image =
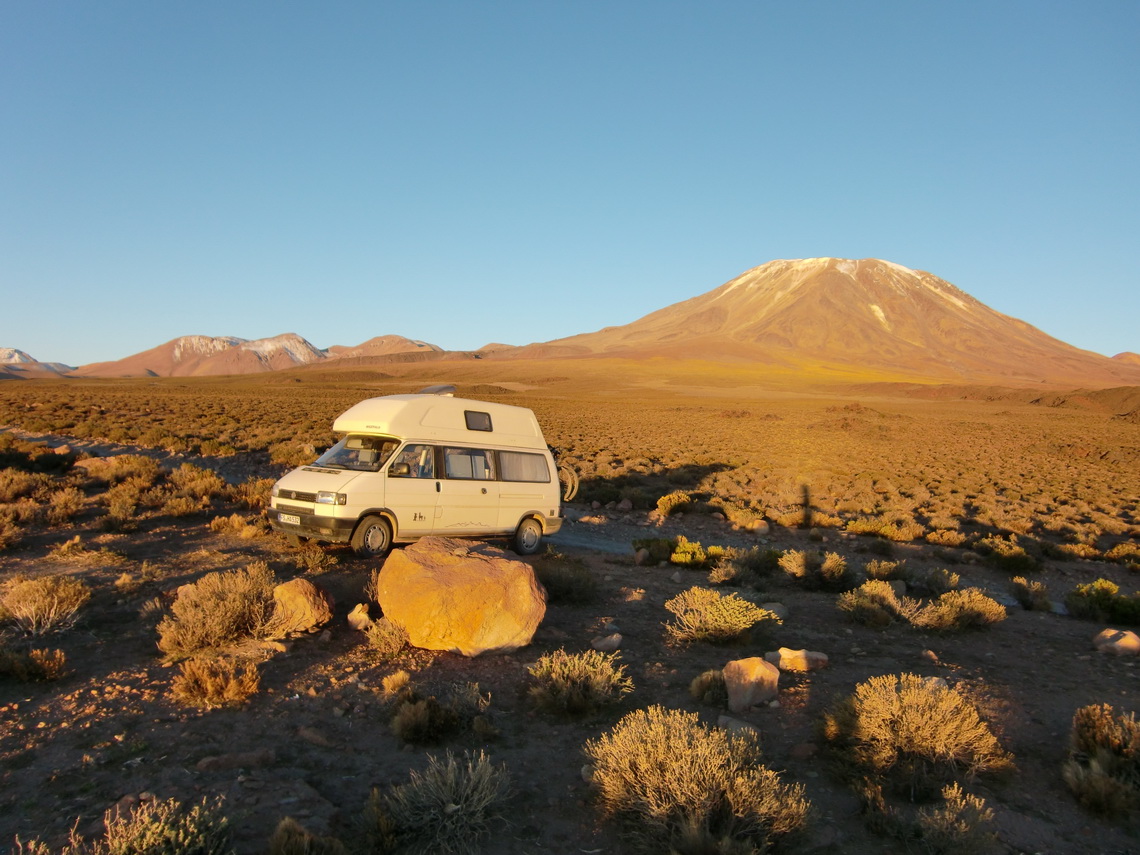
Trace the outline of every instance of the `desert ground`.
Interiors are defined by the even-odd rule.
[[[387,373],[289,374],[261,378],[0,383],[0,422],[7,466],[0,470],[0,584],[59,575],[81,580],[92,593],[69,627],[32,637],[5,623],[4,652],[61,651],[63,664],[42,680],[0,673],[0,852],[34,839],[60,849],[72,828],[97,839],[106,810],[144,800],[223,798],[238,853],[261,852],[284,817],[354,848],[371,846],[361,820],[371,793],[391,789],[445,754],[481,751],[510,774],[511,799],[474,851],[513,853],[632,852],[629,824],[602,815],[582,748],[632,711],[656,705],[695,713],[710,726],[750,727],[759,734],[765,764],[801,787],[812,808],[805,830],[776,842],[776,851],[844,853],[954,851],[885,830],[846,780],[823,726],[826,714],[870,677],[909,673],[940,678],[975,705],[1013,762],[1002,774],[969,776],[963,785],[992,811],[988,851],[1018,853],[1123,853],[1136,850],[1135,811],[1108,817],[1083,809],[1062,777],[1075,711],[1090,704],[1110,704],[1121,712],[1140,709],[1140,657],[1099,653],[1091,640],[1111,623],[1068,613],[1064,602],[1078,586],[1104,578],[1135,598],[1140,573],[1140,422],[1135,389],[1106,392],[806,387],[727,369],[701,384],[698,371],[604,371],[609,383],[568,361],[514,368],[451,365],[447,376],[464,396],[529,406],[583,483],[547,553],[525,560],[538,568],[569,567],[592,584],[580,597],[552,598],[532,644],[512,654],[474,658],[415,649],[381,652],[346,617],[367,595],[376,564],[335,545],[301,551],[265,529],[261,514],[270,481],[331,441],[331,418],[359,399],[440,383],[439,366],[397,366]],[[171,691],[180,667],[158,649],[158,625],[185,584],[264,561],[279,580],[304,576],[335,600],[334,619],[315,632],[242,650],[261,676],[259,688],[237,706],[207,709],[181,702]],[[1005,620],[965,631],[932,631],[897,620],[880,628],[848,618],[835,590],[813,590],[776,565],[729,585],[711,565],[638,564],[634,540],[680,538],[771,555],[799,551],[841,556],[857,585],[884,562],[903,562],[908,589],[923,597],[922,580],[958,575],[958,589],[977,588],[1005,607]],[[579,718],[559,717],[533,708],[529,667],[554,650],[581,651],[616,631],[632,692]],[[783,623],[755,629],[728,645],[669,640],[665,602],[696,585],[785,608]],[[828,666],[809,672],[781,672],[777,702],[734,714],[689,692],[694,677],[782,647],[825,652]],[[483,729],[461,728],[432,743],[409,742],[392,732],[392,701],[383,681],[401,670],[421,694],[444,697],[473,682],[488,701]],[[1013,577],[1026,578],[1043,595],[1036,609],[1018,604]],[[889,791],[891,808],[909,817],[918,807]],[[683,493],[680,513],[662,513],[661,499]]]

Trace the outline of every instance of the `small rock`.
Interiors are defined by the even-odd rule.
[[[788,609],[786,605],[778,602],[768,602],[760,604],[762,608],[773,613],[782,620],[786,619],[788,615]]]
[[[675,583],[680,583],[682,580],[682,575],[680,571],[676,571],[670,578]]]
[[[758,735],[758,730],[751,724],[740,719],[723,714],[718,717],[717,726],[731,733],[735,733],[750,732]]]
[[[620,648],[622,641],[622,635],[619,633],[614,633],[610,635],[595,637],[591,643],[591,647],[595,650],[601,652],[614,652]]]
[[[1093,640],[1093,645],[1098,652],[1120,655],[1140,655],[1140,636],[1131,631],[1106,628],[1099,633]]]
[[[650,558],[650,551],[643,547],[637,550],[634,557],[635,565],[640,566],[647,564]]]

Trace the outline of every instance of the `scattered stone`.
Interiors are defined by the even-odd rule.
[[[786,605],[778,602],[761,603],[760,607],[773,613],[782,620],[786,619],[788,615],[788,609]]]
[[[907,586],[905,580],[899,579],[888,580],[888,583],[897,597],[901,598],[905,596],[907,592]]]
[[[680,583],[682,580],[682,575],[680,571],[676,571],[670,578],[675,583]]]
[[[620,648],[622,641],[622,635],[619,633],[614,633],[610,635],[595,637],[591,643],[591,647],[595,650],[601,652],[614,652]]]
[[[481,542],[466,542],[451,538],[428,537],[389,554],[378,576],[376,598],[384,615],[407,631],[411,645],[424,649],[448,651],[471,657],[489,653],[508,653],[529,644],[546,611],[545,593],[529,564],[507,557],[504,551]]]
[[[633,508],[633,504],[631,500],[626,498],[618,502],[615,509],[622,512],[630,512]]]
[[[240,768],[258,768],[272,765],[276,760],[275,752],[271,749],[262,749],[256,751],[240,752],[204,757],[196,763],[195,768],[199,771],[216,771]]]
[[[940,664],[940,660],[937,654],[933,650],[927,649],[922,652],[921,657],[935,664]]]
[[[826,667],[829,661],[827,654],[815,651],[809,651],[805,649],[797,650],[782,647],[775,651],[767,652],[764,658],[782,671],[809,671],[816,670]]]
[[[740,719],[723,714],[718,717],[717,726],[731,733],[750,733],[759,735],[759,731],[751,724]]]
[[[778,692],[779,669],[761,657],[751,657],[730,662],[722,669],[728,694],[728,706],[730,711],[736,713],[743,712],[756,705],[767,703],[776,697]]]
[[[1103,653],[1112,653],[1116,655],[1140,655],[1140,636],[1131,631],[1106,628],[1099,633],[1093,640],[1093,644],[1096,650]]]
[[[324,734],[314,728],[303,726],[298,728],[297,732],[297,736],[301,739],[316,746],[329,748],[334,747],[334,743],[327,738]]]
[[[349,626],[355,629],[359,629],[362,634],[368,632],[368,627],[372,626],[372,619],[368,615],[368,603],[357,603],[356,608],[349,612]]]
[[[277,586],[274,590],[275,611],[272,620],[272,636],[282,638],[294,633],[308,632],[326,624],[333,617],[333,603],[330,595],[308,579],[295,578]]]
[[[755,520],[747,524],[746,528],[752,532],[759,536],[764,536],[768,535],[770,531],[770,527],[768,522],[764,520]]]
[[[584,782],[588,784],[593,782],[593,778],[595,767],[591,764],[584,764],[581,768],[580,772],[581,778]]]
[[[634,557],[635,566],[643,566],[650,560],[650,551],[643,547],[637,550]]]

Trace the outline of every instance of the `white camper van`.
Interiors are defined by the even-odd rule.
[[[272,528],[292,536],[327,542],[349,542],[361,556],[384,556],[393,542],[409,542],[428,535],[512,538],[516,553],[535,554],[543,536],[557,532],[561,526],[558,471],[534,414],[526,408],[453,397],[454,387],[431,387],[417,394],[382,396],[361,401],[337,417],[332,429],[343,437],[313,463],[293,470],[274,484],[268,517]]]

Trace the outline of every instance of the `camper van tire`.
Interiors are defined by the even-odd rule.
[[[513,550],[520,555],[531,555],[536,553],[540,548],[543,530],[540,522],[531,516],[520,522],[513,540]]]
[[[392,531],[390,525],[384,518],[374,515],[369,515],[362,519],[353,533],[351,540],[351,546],[357,554],[363,557],[383,557],[389,550],[392,544]]]

